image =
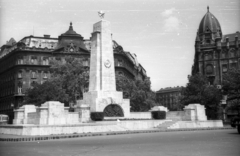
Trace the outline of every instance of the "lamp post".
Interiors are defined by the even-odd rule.
[[[221,105],[223,109],[223,122],[227,121],[226,120],[226,111],[227,99],[227,95],[223,95],[223,99],[221,101]]]
[[[220,103],[223,109],[223,113],[222,111],[223,115],[223,122],[227,121],[226,120],[226,113],[227,99],[227,95],[224,95],[224,92],[222,88],[222,85],[217,85],[217,89],[219,89],[222,93],[222,99]]]

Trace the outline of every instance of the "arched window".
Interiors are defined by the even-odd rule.
[[[227,50],[225,48],[222,52],[222,58],[227,58]]]
[[[210,64],[206,66],[206,73],[209,74],[213,74],[213,65],[210,65]]]
[[[236,52],[234,48],[232,48],[229,50],[230,56],[231,57],[235,57],[236,56]]]

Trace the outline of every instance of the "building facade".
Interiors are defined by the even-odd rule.
[[[222,75],[230,69],[233,68],[240,69],[240,51],[239,47],[240,43],[240,33],[238,32],[230,34],[223,35],[220,24],[216,17],[210,12],[208,6],[207,12],[202,19],[200,23],[195,42],[195,54],[194,63],[192,69],[192,75],[197,74],[195,73],[200,73],[208,77],[210,84],[222,85]]]
[[[43,37],[29,36],[25,37],[18,42],[17,42],[12,38],[4,45],[1,47],[0,56],[0,114],[7,114],[11,116],[13,115],[13,109],[20,107],[22,104],[25,91],[29,88],[35,83],[42,83],[47,80],[51,78],[51,74],[49,71],[50,66],[49,63],[51,60],[55,60],[64,61],[65,56],[72,56],[76,57],[81,58],[82,62],[84,66],[89,67],[90,63],[91,40],[85,40],[80,34],[76,33],[73,29],[72,23],[70,23],[69,29],[65,33],[61,34],[58,38],[53,38],[48,35],[44,35]],[[136,55],[129,52],[124,51],[122,47],[115,41],[113,41],[113,45],[116,76],[123,75],[131,79],[135,79],[137,78],[144,79],[147,77],[145,69],[138,63]]]
[[[156,96],[158,103],[159,103],[164,106],[168,108],[171,111],[176,111],[181,110],[180,97],[181,99],[181,91],[183,87],[182,87],[176,86],[178,87],[175,87],[171,88],[173,87],[161,88],[160,90],[156,92]]]
[[[195,42],[195,54],[194,63],[192,69],[192,75],[197,74],[195,73],[200,73],[208,78],[210,85],[217,85],[220,90],[222,83],[222,78],[224,73],[228,72],[228,70],[233,68],[240,69],[240,34],[239,32],[223,35],[220,24],[216,17],[210,12],[208,6],[207,12],[202,19],[200,23]],[[227,111],[227,118],[231,118],[231,117],[236,115],[237,111]],[[230,103],[231,101],[226,102]]]

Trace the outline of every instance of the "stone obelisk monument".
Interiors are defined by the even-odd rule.
[[[123,95],[122,92],[116,91],[116,86],[115,71],[114,62],[113,49],[111,33],[111,26],[109,21],[103,20],[104,12],[99,12],[100,17],[102,17],[101,21],[98,22],[93,25],[93,31],[91,39],[91,48],[90,69],[89,92],[83,94],[83,99],[79,102],[78,106],[85,105],[90,105],[90,112],[103,112],[106,107],[112,104],[118,107],[118,106],[123,110],[124,117],[128,117],[130,113],[130,104],[129,99],[123,99]],[[119,109],[113,110],[115,111]]]

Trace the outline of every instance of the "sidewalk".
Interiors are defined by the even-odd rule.
[[[122,131],[110,132],[92,133],[71,134],[65,135],[57,135],[39,136],[29,136],[23,135],[25,136],[19,135],[1,134],[0,135],[0,141],[20,142],[25,141],[35,141],[46,140],[63,139],[70,138],[89,137],[97,136],[114,135],[128,134],[143,133],[151,133],[166,132],[185,131],[190,131],[209,130],[217,130],[234,129],[229,125],[224,125],[224,127],[220,128],[194,128],[176,129],[155,129],[147,130],[129,131]]]

